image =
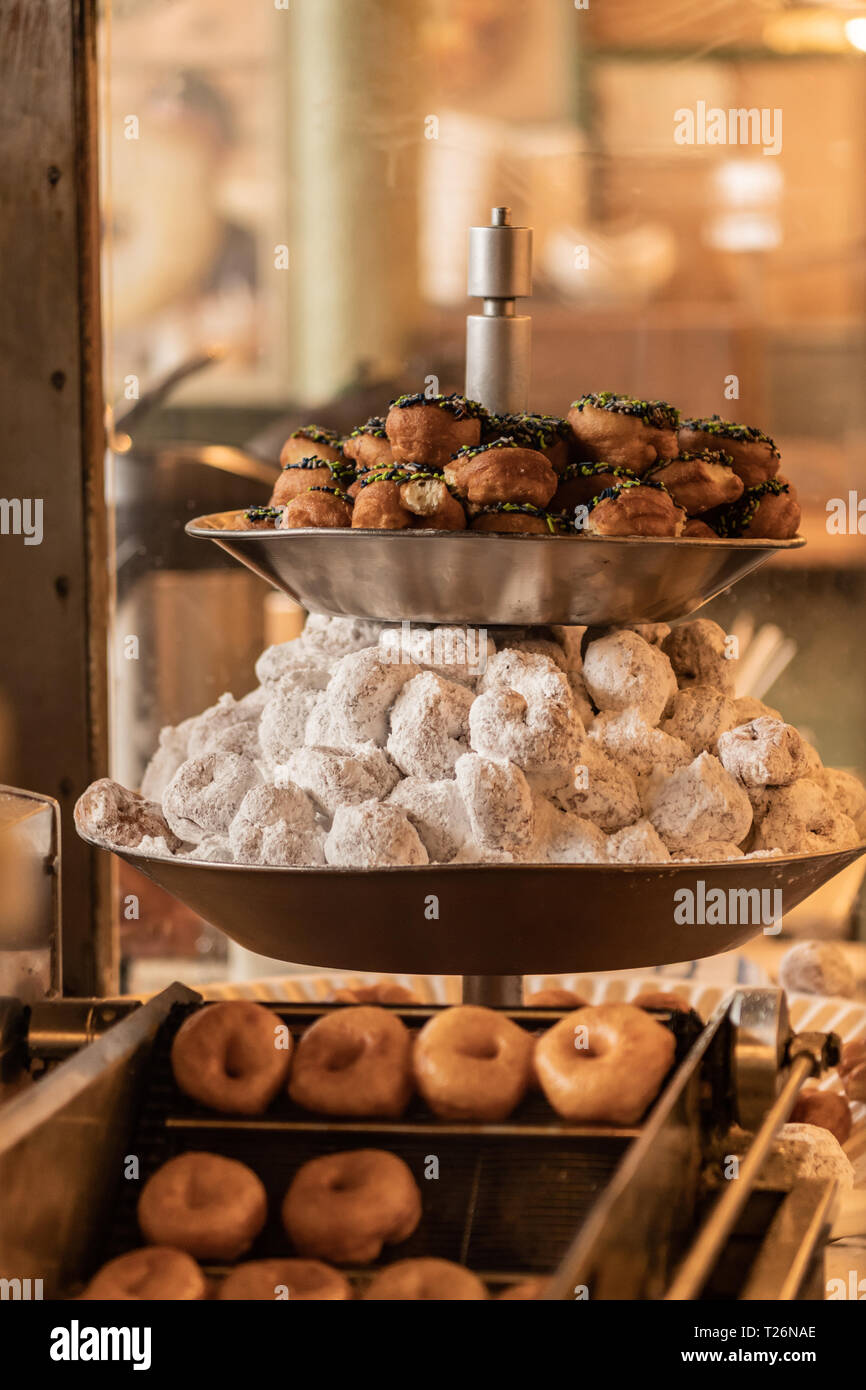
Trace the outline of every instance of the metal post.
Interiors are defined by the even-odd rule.
[[[71,813],[75,797],[107,768],[107,692],[106,659],[108,597],[98,260],[99,256],[96,99],[96,0],[0,0],[0,117],[6,136],[0,170],[0,260],[4,275],[0,323],[2,449],[0,453],[0,493],[9,522],[0,536],[0,585],[6,598],[0,608],[0,727],[0,779],[57,798],[62,809],[64,985],[68,993],[104,994],[113,988],[114,959],[110,924],[108,863],[75,836]],[[23,526],[41,515],[39,533]]]

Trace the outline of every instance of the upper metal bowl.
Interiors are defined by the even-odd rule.
[[[806,540],[718,540],[655,538],[562,537],[353,529],[251,530],[241,527],[242,512],[232,511],[196,518],[185,525],[187,534],[212,541],[311,612],[376,620],[493,625],[583,624],[601,626],[672,620],[688,615],[776,553],[802,547]]]
[[[373,869],[256,867],[143,856],[133,850],[115,849],[116,854],[247,949],[272,958],[323,967],[422,974],[507,975],[596,971],[651,966],[701,958],[731,949],[764,930],[779,932],[778,911],[787,912],[866,851],[864,847],[820,854],[702,864],[678,863],[655,865],[438,865]],[[726,921],[719,921],[718,900],[707,895],[722,889]]]

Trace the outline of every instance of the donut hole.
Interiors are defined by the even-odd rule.
[[[331,1073],[345,1071],[357,1063],[360,1059],[365,1049],[363,1040],[355,1038],[348,1038],[337,1041],[325,1062],[325,1070]]]
[[[493,1037],[469,1039],[464,1043],[460,1050],[461,1055],[480,1061],[492,1061],[498,1057],[500,1050],[499,1042]]]
[[[242,1038],[237,1036],[230,1039],[226,1049],[224,1060],[224,1071],[227,1078],[231,1080],[240,1080],[247,1074],[248,1068],[246,1060],[246,1051]]]

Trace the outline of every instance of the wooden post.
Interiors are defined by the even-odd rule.
[[[111,927],[108,856],[90,851],[75,835],[71,813],[76,796],[107,768],[107,692],[106,659],[108,595],[99,288],[99,229],[96,98],[96,0],[0,0],[0,121],[5,135],[0,171],[0,499],[0,591],[0,701],[5,709],[6,747],[0,747],[0,780],[56,797],[62,805],[64,991],[81,995],[111,993],[115,987],[115,961]],[[42,535],[23,533],[42,508]]]

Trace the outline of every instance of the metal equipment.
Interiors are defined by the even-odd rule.
[[[198,997],[176,984],[119,1022],[93,1044],[59,1064],[39,1084],[0,1109],[0,1278],[43,1278],[46,1298],[73,1294],[103,1260],[140,1244],[134,1208],[144,1179],[168,1157],[190,1148],[241,1158],[259,1174],[268,1190],[271,1217],[250,1254],[254,1258],[286,1253],[278,1206],[297,1166],[314,1155],[369,1144],[403,1155],[420,1180],[425,1213],[416,1235],[386,1256],[436,1255],[466,1263],[484,1278],[492,1294],[527,1275],[555,1273],[548,1297],[645,1298],[712,1296],[782,1298],[817,1295],[816,1274],[834,1208],[833,1183],[786,1193],[756,1189],[757,1167],[805,1077],[833,1060],[837,1043],[832,1035],[790,1036],[783,994],[774,990],[736,991],[702,1030],[696,1014],[655,1011],[677,1040],[676,1068],[648,1117],[634,1128],[571,1125],[559,1120],[534,1091],[507,1121],[494,1125],[436,1121],[417,1100],[401,1120],[323,1118],[301,1111],[283,1096],[259,1119],[228,1117],[204,1110],[177,1092],[167,1060],[172,1038]],[[733,1121],[762,1125],[742,1165],[740,1179],[716,1199],[711,1178],[720,1139]],[[294,1033],[340,1005],[270,1005]],[[563,1016],[554,1010],[519,1009],[508,1015],[532,1032]],[[419,1028],[435,1009],[403,1006],[394,1009],[411,1030]],[[448,1181],[423,1181],[429,1154],[436,1154]],[[52,1047],[42,1030],[26,1043],[32,1055]],[[131,1180],[126,1174],[125,1155],[136,1155],[141,1168]],[[360,1288],[372,1271],[347,1271]]]

